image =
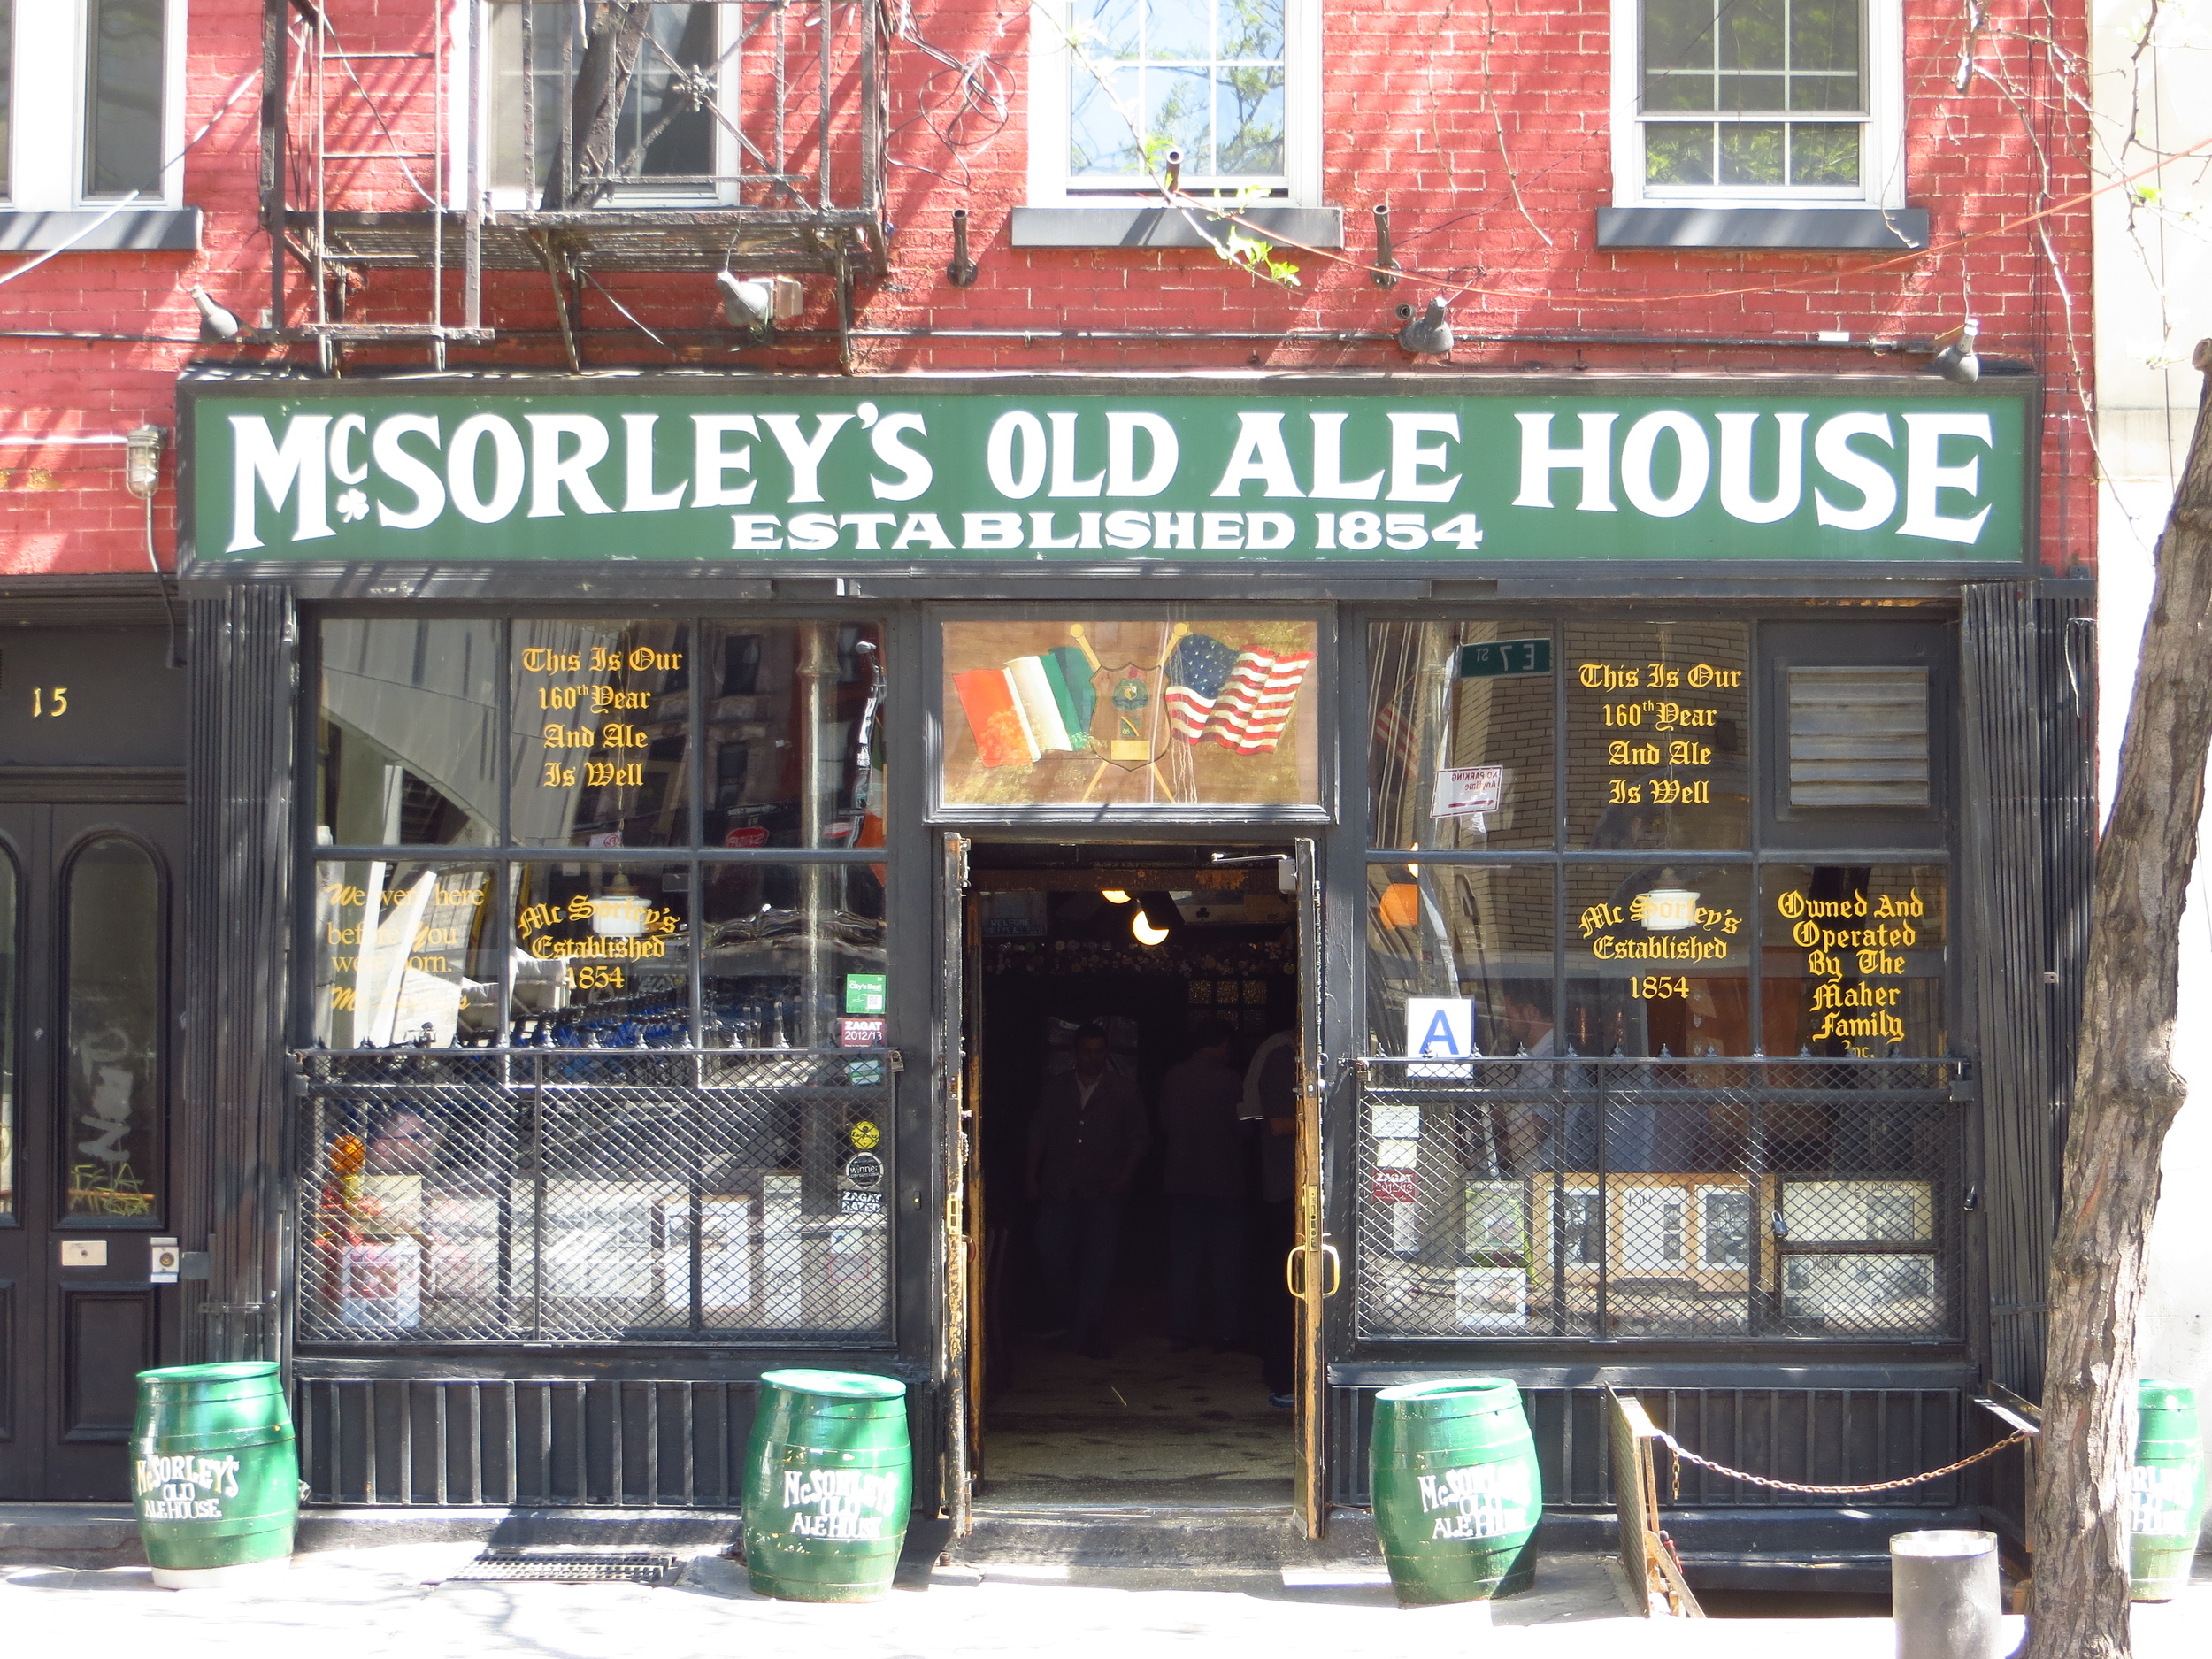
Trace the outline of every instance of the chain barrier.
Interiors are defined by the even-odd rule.
[[[1722,1476],[1770,1489],[1816,1495],[1838,1496],[1896,1490],[1930,1482],[1954,1474],[1991,1457],[2012,1445],[2033,1438],[2031,1431],[2022,1430],[1966,1457],[1931,1471],[1884,1481],[1858,1484],[1826,1486],[1792,1482],[1736,1470],[1687,1450],[1670,1433],[1660,1430],[1655,1437],[1666,1445],[1675,1459],[1671,1466],[1671,1502],[1679,1502],[1679,1479],[1682,1463],[1687,1461]]]

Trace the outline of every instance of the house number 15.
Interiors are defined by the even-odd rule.
[[[60,718],[68,711],[68,688],[63,686],[33,687],[33,718]]]

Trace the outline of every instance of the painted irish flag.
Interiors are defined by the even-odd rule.
[[[1096,701],[1088,664],[1078,648],[1062,647],[1010,661],[1003,670],[975,670],[954,674],[955,687],[976,741],[979,761],[986,768],[1033,763],[1044,754],[1089,749],[1089,728]]]
[[[1208,738],[1241,755],[1275,750],[1292,715],[1300,689],[1316,657],[1312,651],[1277,654],[1256,650],[1236,651],[1213,636],[1193,634],[1179,641],[1167,664],[1165,703],[1171,726],[1178,737],[1190,745]]]

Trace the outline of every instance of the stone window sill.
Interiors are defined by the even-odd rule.
[[[1929,214],[1922,208],[1884,209],[1874,207],[1709,207],[1674,205],[1599,208],[1597,243],[1601,248],[1689,248],[1861,250],[1900,252],[1926,248],[1929,239]]]
[[[196,252],[201,248],[202,213],[198,208],[133,207],[105,216],[106,209],[54,211],[0,210],[0,252],[42,252],[65,247],[71,251],[131,250]],[[97,223],[88,234],[78,234]]]

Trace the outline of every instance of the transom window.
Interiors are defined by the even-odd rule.
[[[174,205],[180,199],[182,0],[86,0],[81,4],[0,0],[0,200],[20,211],[58,211],[114,204],[119,198],[146,207]],[[15,145],[18,134],[35,141]]]

